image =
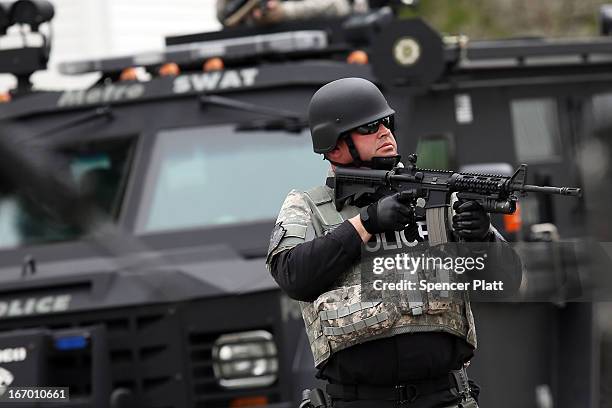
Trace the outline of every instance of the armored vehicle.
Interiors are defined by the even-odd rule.
[[[396,130],[402,155],[418,151],[422,167],[488,170],[502,173],[522,162],[529,162],[532,182],[588,187],[578,159],[597,125],[594,113],[606,108],[612,83],[612,40],[607,37],[576,40],[532,39],[472,42],[463,37],[444,38],[419,19],[401,21],[384,9],[342,20],[309,21],[256,29],[246,27],[168,38],[166,50],[122,57],[62,64],[64,74],[100,72],[100,81],[86,89],[55,92],[28,90],[27,75],[42,66],[19,70],[21,88],[0,106],[2,170],[0,202],[0,352],[2,368],[10,372],[13,386],[40,385],[69,387],[71,402],[60,406],[171,408],[268,406],[287,407],[298,405],[301,389],[314,384],[313,363],[297,305],[279,291],[264,266],[268,240],[278,209],[289,188],[308,188],[325,181],[327,166],[313,153],[304,117],[309,99],[319,86],[342,77],[363,77],[378,83],[397,113]],[[597,406],[599,395],[601,337],[596,322],[596,307],[590,303],[569,303],[475,304],[480,347],[469,371],[482,386],[481,404],[502,407],[545,405],[551,399],[558,407]],[[494,220],[500,230],[517,241],[577,240],[588,235],[585,202],[536,197],[522,200],[521,215]],[[531,281],[557,265],[554,257],[525,251]],[[134,74],[133,67],[140,67],[143,78]],[[552,259],[536,265],[529,260]]]

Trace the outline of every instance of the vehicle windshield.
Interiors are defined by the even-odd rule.
[[[81,145],[76,149],[70,149],[63,151],[67,158],[66,163],[69,167],[69,172],[81,193],[94,200],[100,208],[110,215],[115,216],[118,211],[127,174],[127,168],[126,163],[130,148],[129,143],[115,143],[110,145],[86,146]],[[58,241],[73,240],[82,235],[83,231],[65,224],[60,220],[44,211],[40,204],[17,194],[15,188],[4,182],[0,182],[0,248],[7,248]]]
[[[312,152],[312,146],[308,131],[296,134],[283,131],[237,131],[234,125],[224,125],[164,130],[158,133],[147,173],[136,229],[140,233],[160,232],[188,228],[224,225],[275,218],[286,195],[292,189],[305,189],[322,184],[325,180],[328,164]]]

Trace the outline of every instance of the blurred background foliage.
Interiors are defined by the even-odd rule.
[[[421,16],[435,28],[446,34],[466,34],[472,39],[484,39],[539,36],[548,37],[579,36],[592,36],[599,35],[599,9],[602,4],[612,4],[612,1],[590,0],[421,0],[416,10],[408,9],[402,10],[401,16]]]

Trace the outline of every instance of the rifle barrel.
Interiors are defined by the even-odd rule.
[[[581,189],[573,187],[555,187],[547,186],[525,185],[523,186],[519,185],[515,186],[518,191],[531,192],[562,195],[571,196],[581,196]]]

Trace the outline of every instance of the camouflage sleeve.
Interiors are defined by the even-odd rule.
[[[312,215],[311,210],[302,193],[292,189],[288,194],[282,206],[270,238],[270,242],[267,254],[266,264],[269,266],[272,259],[275,255],[285,250],[290,249],[307,240],[314,238],[314,234],[310,233],[312,230]]]
[[[285,19],[290,20],[305,19],[314,18],[322,16],[331,17],[348,15],[351,11],[351,7],[348,0],[303,0],[301,1],[288,1],[280,3]]]

